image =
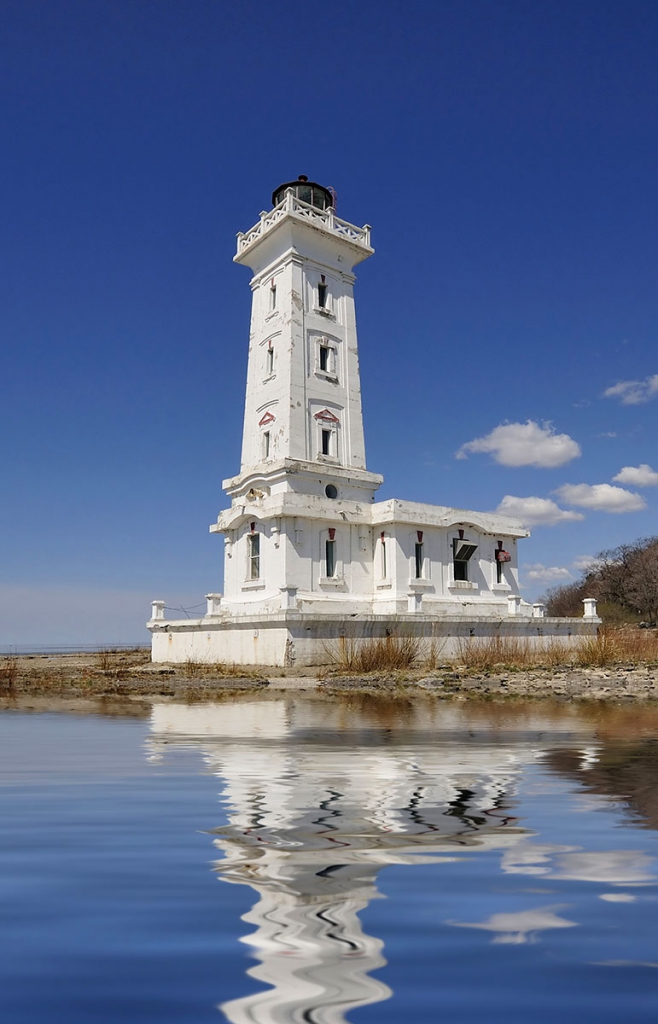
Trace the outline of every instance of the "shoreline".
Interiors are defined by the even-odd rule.
[[[658,665],[615,664],[602,667],[540,667],[478,671],[456,664],[394,672],[349,675],[326,669],[217,666],[151,664],[147,650],[86,653],[13,656],[0,662],[0,710],[74,706],[91,705],[127,709],[165,701],[210,702],[243,695],[305,694],[330,699],[343,695],[363,693],[385,697],[422,695],[449,700],[543,700],[578,703],[589,702],[637,703],[658,701]]]

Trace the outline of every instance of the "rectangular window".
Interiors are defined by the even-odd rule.
[[[330,368],[330,351],[329,346],[321,345],[319,351],[319,367],[321,371],[329,372]]]
[[[260,535],[256,533],[248,535],[248,578],[253,580],[260,578]]]
[[[415,578],[419,579],[423,578],[423,543],[415,543]]]
[[[327,429],[322,429],[321,434],[321,454],[328,457],[331,453],[331,430]]]
[[[387,555],[386,542],[384,537],[382,534],[381,541],[381,574],[383,579],[387,578]]]
[[[273,281],[270,287],[269,300],[269,309],[272,313],[277,307],[277,290],[276,286]]]
[[[504,578],[503,563],[500,559],[496,559],[496,582],[499,584],[504,582]]]
[[[323,281],[318,284],[318,307],[324,310],[327,306],[328,285]]]
[[[326,577],[330,578],[335,576],[336,567],[335,558],[335,540],[327,540],[325,546],[325,558],[326,566],[325,564]]]
[[[453,563],[454,571],[454,581],[468,581],[468,561],[466,561],[455,559]]]
[[[269,430],[263,433],[263,458],[268,459],[270,455],[271,437]]]
[[[455,581],[460,581],[467,582],[469,578],[469,561],[475,553],[478,545],[464,538],[463,535],[453,540],[453,577]]]
[[[272,374],[274,370],[274,350],[271,346],[267,351],[266,362],[266,372],[268,376]]]

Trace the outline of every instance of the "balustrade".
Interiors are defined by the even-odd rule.
[[[332,208],[321,210],[298,199],[291,190],[288,190],[282,202],[270,211],[262,213],[259,222],[246,233],[237,233],[238,255],[268,231],[288,213],[303,219],[317,222],[327,229],[360,245],[370,246],[370,225],[365,225],[361,228],[337,217]]]

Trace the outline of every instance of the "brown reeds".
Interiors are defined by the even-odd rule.
[[[263,678],[254,669],[250,669],[242,665],[230,663],[217,663],[201,661],[190,657],[182,666],[182,674],[189,679],[250,678]]]
[[[16,655],[9,655],[4,657],[0,661],[0,690],[12,692],[13,691],[18,677],[19,667],[18,659]]]
[[[334,663],[334,668],[339,672],[359,675],[377,672],[386,672],[406,670],[419,663],[421,652],[421,641],[417,638],[411,637],[388,636],[381,638],[355,639],[349,638],[340,638],[337,647],[328,651]]]
[[[658,631],[654,629],[646,630],[602,626],[596,635],[582,639],[577,652],[578,663],[583,666],[591,665],[600,667],[617,664],[624,664],[636,666],[658,664]]]
[[[488,671],[496,667],[520,669],[527,668],[531,662],[531,654],[529,646],[526,641],[518,638],[511,638],[495,636],[483,638],[473,638],[459,642],[459,660],[464,667],[471,671]]]
[[[96,654],[96,663],[99,670],[106,672],[116,671],[119,667],[120,659],[120,652],[114,648],[100,648]]]
[[[524,639],[495,636],[487,638],[474,638],[462,641],[459,648],[459,662],[469,671],[490,671],[494,669],[519,670],[535,668],[547,668],[552,669],[580,667],[602,667],[610,665],[658,665],[658,631],[608,627],[602,626],[596,635],[582,637],[568,642],[559,638],[547,638],[541,642],[531,644]]]

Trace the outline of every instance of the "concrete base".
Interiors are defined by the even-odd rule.
[[[289,610],[267,615],[222,619],[209,616],[200,619],[171,621],[153,619],[147,624],[152,636],[152,660],[156,663],[184,663],[190,661],[211,664],[217,663],[278,666],[318,666],[332,664],[340,658],[341,645],[391,636],[419,638],[421,658],[433,655],[440,660],[449,660],[459,657],[465,643],[475,639],[485,640],[497,637],[520,640],[538,648],[557,642],[576,645],[581,637],[595,635],[601,619],[595,618],[463,617],[434,617],[415,614],[390,616],[380,615],[346,617],[329,615],[311,617],[297,611]]]

